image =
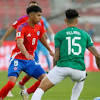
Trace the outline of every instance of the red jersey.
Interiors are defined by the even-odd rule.
[[[19,38],[23,38],[24,40],[23,44],[24,44],[25,47],[29,54],[33,55],[34,51],[36,50],[38,39],[41,39],[42,36],[45,32],[44,26],[43,28],[41,25],[37,24],[35,24],[34,28],[31,26],[26,22],[22,24],[18,27],[16,34],[16,40]],[[16,46],[12,52],[12,53],[11,57],[17,59],[27,60],[27,58],[22,54],[20,50],[17,46],[16,44]]]
[[[12,26],[14,29],[17,29],[20,24],[21,26],[21,24],[26,22],[29,18],[29,17],[30,16],[26,15],[21,17],[13,23]],[[39,23],[38,24],[44,27],[44,23],[42,19],[41,19]]]

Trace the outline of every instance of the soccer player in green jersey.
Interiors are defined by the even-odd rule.
[[[100,67],[100,55],[97,51],[93,45],[92,39],[91,38],[88,34],[88,33],[83,30],[80,29],[76,27],[77,23],[78,23],[78,19],[79,15],[77,11],[74,9],[67,9],[65,13],[66,17],[65,21],[67,25],[67,28],[58,32],[55,36],[55,49],[54,66],[55,66],[41,82],[39,87],[35,92],[33,95],[31,100],[41,100],[41,98],[45,91],[52,87],[67,77],[70,77],[74,82],[75,80],[75,84],[72,90],[71,100],[78,100],[78,99],[83,88],[85,77],[86,79],[86,73],[84,61],[84,55],[86,48],[96,57],[96,62],[99,69]]]

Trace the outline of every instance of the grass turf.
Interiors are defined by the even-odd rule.
[[[79,99],[80,100],[93,100],[93,98],[98,97],[100,97],[100,72],[88,72],[88,75],[86,80],[85,81],[84,89],[83,90]],[[72,89],[74,83],[68,78],[62,81],[62,82],[58,84],[54,87],[46,92],[43,97],[42,100],[70,100],[71,93]],[[12,97],[8,97],[4,100],[22,100],[22,99],[19,93],[20,93],[20,89],[17,86],[17,84],[12,91],[12,92],[14,96]],[[3,71],[4,72],[0,72],[0,89],[6,84],[7,80],[7,72]],[[28,82],[27,82],[25,86],[28,88],[29,87],[33,84],[35,84],[33,83],[37,80],[32,79]],[[24,73],[22,73],[19,78],[18,80],[20,80],[24,75]],[[33,95],[30,95],[29,98],[29,100],[31,100],[31,96]]]

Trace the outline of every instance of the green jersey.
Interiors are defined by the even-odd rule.
[[[59,48],[60,50],[60,56],[58,61],[57,62],[57,66],[60,67],[71,67],[71,68],[84,71],[85,70],[84,55],[86,48],[91,47],[89,46],[93,46],[93,43],[91,38],[88,34],[88,33],[83,30],[80,29],[76,27],[69,27],[65,29],[58,32],[55,36],[55,48]]]

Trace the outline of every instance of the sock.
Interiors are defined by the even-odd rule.
[[[41,81],[36,81],[38,82],[34,82],[36,83],[34,84],[29,88],[27,90],[28,95],[29,94],[34,93],[37,88],[40,84]]]
[[[0,98],[5,98],[10,90],[14,87],[15,83],[10,81],[8,81],[8,82],[0,91]]]
[[[44,92],[41,88],[37,88],[37,89],[34,93],[31,99],[32,100],[41,100],[42,96],[44,93]]]
[[[19,83],[20,85],[24,85],[31,77],[24,76],[20,82]]]
[[[79,97],[81,92],[82,92],[83,87],[84,85],[84,81],[80,82],[75,83],[74,88],[73,86],[72,93],[71,100],[78,100]]]

